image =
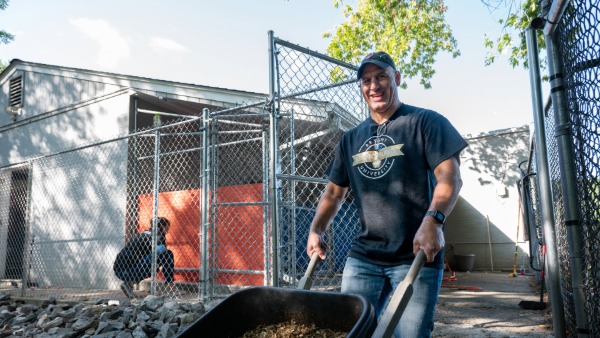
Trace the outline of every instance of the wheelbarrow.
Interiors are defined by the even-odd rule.
[[[272,325],[292,321],[298,324],[308,325],[339,332],[348,332],[347,337],[353,338],[374,337],[390,337],[412,293],[412,282],[425,262],[421,251],[417,256],[405,280],[396,289],[378,325],[373,307],[365,297],[359,295],[300,289],[287,289],[275,287],[252,287],[235,292],[201,317],[176,337],[198,337],[225,338],[240,337],[245,333],[262,325]],[[310,288],[312,271],[317,259],[315,254],[312,258],[306,273],[298,285]]]
[[[318,256],[315,252],[304,276],[299,283],[299,289],[289,289],[274,287],[251,287],[236,292],[228,297],[193,323],[176,337],[201,337],[222,338],[239,337],[261,325],[267,326],[292,321],[300,325],[307,325],[339,332],[348,332],[348,337],[362,338],[370,336],[376,325],[375,312],[373,307],[365,297],[361,296],[332,292],[308,290],[312,284],[312,273],[318,260]]]

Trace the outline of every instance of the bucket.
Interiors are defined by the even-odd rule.
[[[454,255],[455,261],[454,271],[465,272],[469,272],[473,271],[474,267],[475,259],[475,254],[470,254],[460,255],[456,254]]]
[[[336,292],[275,288],[277,287],[252,287],[234,293],[197,320],[189,327],[176,337],[202,337],[221,338],[240,337],[246,332],[260,325],[270,325],[293,320],[299,324],[314,325],[319,328],[337,331],[348,332],[347,337],[357,338],[370,337],[376,326],[375,311],[367,299],[361,296]]]

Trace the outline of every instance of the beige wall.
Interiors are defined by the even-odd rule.
[[[512,271],[515,257],[515,242],[517,238],[517,229],[519,228],[518,238],[519,246],[517,258],[517,270],[522,264],[526,270],[529,266],[528,245],[524,240],[519,210],[519,197],[516,183],[520,178],[519,162],[527,160],[529,152],[530,134],[528,125],[523,127],[499,130],[477,135],[468,135],[464,137],[470,145],[461,154],[461,171],[463,185],[457,205],[448,219],[445,232],[446,236],[446,251],[450,267],[456,264],[454,255],[475,254],[475,270],[505,270]]]

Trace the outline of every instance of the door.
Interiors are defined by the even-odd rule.
[[[4,268],[3,279],[22,279],[24,268],[25,246],[27,223],[28,187],[29,172],[28,169],[18,169],[4,174],[3,179],[4,183],[0,185],[4,191],[0,193],[4,197],[0,203],[5,204],[2,208],[3,212],[1,216],[3,241],[6,243],[6,249],[4,257]],[[8,203],[8,208],[5,207]]]

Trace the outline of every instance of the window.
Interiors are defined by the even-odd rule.
[[[23,99],[23,79],[22,75],[10,80],[9,97],[9,106],[14,107],[22,107]]]

